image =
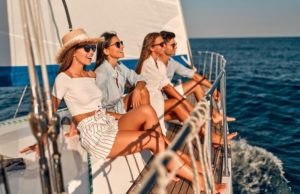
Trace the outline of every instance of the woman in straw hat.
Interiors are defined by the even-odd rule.
[[[156,113],[151,106],[142,105],[121,116],[117,121],[112,114],[106,113],[101,104],[102,93],[95,83],[96,73],[84,71],[84,67],[90,64],[98,42],[102,40],[98,38],[89,38],[83,29],[76,29],[66,34],[63,38],[63,46],[58,52],[57,57],[57,61],[61,66],[58,76],[56,78],[52,94],[55,107],[57,109],[63,97],[76,125],[80,133],[80,139],[82,147],[95,158],[103,161],[107,158],[111,158],[135,153],[147,149],[151,150],[155,154],[156,154],[166,149],[167,143],[161,132]],[[190,181],[193,181],[193,173],[190,165],[186,161],[190,159],[179,157],[179,160],[172,160],[167,166],[170,170],[179,164],[178,175]],[[203,179],[201,179],[200,184],[204,187]]]

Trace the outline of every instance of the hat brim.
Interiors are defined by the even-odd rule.
[[[88,39],[80,40],[73,40],[62,46],[58,51],[56,55],[56,62],[59,64],[63,63],[62,62],[62,60],[65,56],[68,50],[72,48],[77,45],[95,44],[96,44],[102,39],[100,38],[86,38]]]

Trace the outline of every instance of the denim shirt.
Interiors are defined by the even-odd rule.
[[[167,68],[167,75],[170,81],[173,79],[175,73],[183,77],[192,78],[195,72],[193,69],[188,68],[176,61],[171,59],[172,60],[169,60]]]
[[[146,82],[146,79],[141,75],[136,74],[135,71],[129,69],[122,64],[116,65],[114,69],[111,64],[106,60],[95,70],[96,76],[96,84],[102,92],[102,106],[108,111],[114,112],[122,114],[126,112],[124,105],[123,98],[125,90],[125,86],[127,79],[130,84],[135,86],[138,81],[142,81]]]

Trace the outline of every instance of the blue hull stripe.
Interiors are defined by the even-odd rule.
[[[9,66],[1,67],[0,65],[0,87],[17,86],[22,86],[29,85],[28,69],[27,66]],[[59,65],[55,64],[51,65],[47,65],[47,68],[50,85],[54,83],[55,78],[59,69]],[[121,62],[129,68],[131,69],[135,69],[137,63],[137,59],[132,59],[128,60],[121,60]],[[185,62],[181,57],[182,57],[186,58],[186,55],[178,55],[173,57],[176,60],[183,64],[187,65]],[[36,69],[39,76],[39,82],[42,83],[41,74],[41,70],[40,66],[37,66]],[[87,67],[87,69],[92,70],[94,66],[94,64],[93,64]]]

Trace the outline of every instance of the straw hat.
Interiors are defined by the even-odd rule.
[[[101,39],[102,38],[89,38],[87,34],[82,28],[78,28],[71,31],[64,35],[62,39],[63,46],[59,49],[56,55],[56,62],[59,64],[61,64],[63,58],[68,50],[73,47],[77,45],[93,44],[97,44]]]

